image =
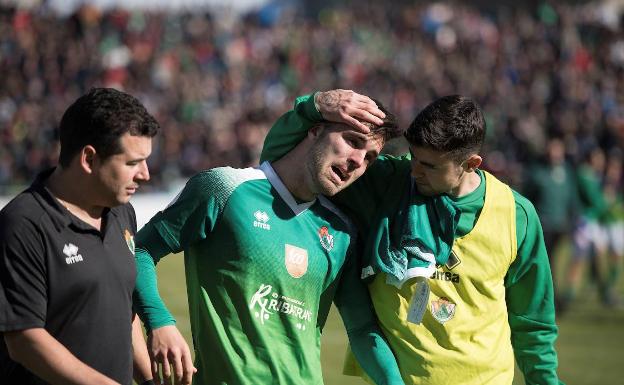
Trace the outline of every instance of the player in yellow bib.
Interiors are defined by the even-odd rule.
[[[457,95],[439,98],[421,111],[405,133],[411,154],[400,157],[383,156],[352,186],[333,199],[352,214],[368,239],[362,259],[362,276],[370,281],[369,288],[380,325],[398,361],[401,374],[406,384],[428,384],[511,385],[514,374],[514,357],[524,375],[526,384],[560,384],[557,374],[557,357],[554,345],[557,335],[555,320],[552,279],[540,224],[533,204],[490,174],[479,169],[483,158],[479,155],[485,134],[485,123],[479,106],[471,99]],[[295,144],[310,126],[324,118],[346,122],[345,113],[363,118],[364,114],[357,105],[350,102],[349,91],[335,90],[297,99],[293,115],[300,118],[300,125],[294,124],[292,115],[288,126],[276,124],[266,138],[262,159],[272,159]],[[460,213],[448,222],[454,229],[451,252],[434,254],[406,240],[417,223],[409,220],[410,203],[423,197],[435,196],[450,200]],[[348,357],[344,373],[362,375],[361,369]],[[396,199],[382,201],[384,194]]]

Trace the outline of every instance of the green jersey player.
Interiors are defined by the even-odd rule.
[[[167,208],[157,214],[136,236],[137,278],[136,302],[140,314],[148,329],[149,347],[153,359],[162,364],[165,377],[170,375],[169,364],[173,365],[177,380],[188,383],[194,369],[189,360],[188,348],[173,325],[174,320],[158,295],[154,263],[165,255],[184,251],[185,267],[197,372],[193,377],[193,384],[323,384],[320,357],[320,335],[333,299],[340,312],[356,356],[371,377],[380,384],[403,384],[391,351],[376,324],[367,290],[360,282],[358,262],[354,260],[356,244],[353,227],[345,216],[322,195],[331,196],[352,183],[378,155],[384,141],[400,134],[393,116],[387,113],[368,117],[379,122],[379,126],[371,126],[371,134],[365,135],[344,124],[324,123],[314,126],[303,141],[279,160],[249,169],[219,168],[199,173],[190,179],[181,193]],[[376,110],[375,102],[363,97],[361,106]]]

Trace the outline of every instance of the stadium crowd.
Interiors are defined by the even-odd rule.
[[[559,230],[574,231],[572,216],[586,217],[622,237],[622,149],[624,145],[624,29],[619,18],[604,19],[593,7],[542,4],[535,9],[487,11],[472,7],[435,3],[388,6],[371,4],[350,8],[325,8],[312,18],[284,7],[280,12],[256,12],[238,19],[222,13],[183,14],[117,10],[104,12],[85,6],[66,19],[41,11],[0,7],[0,194],[17,185],[24,185],[41,169],[55,162],[58,151],[55,131],[63,108],[92,86],[116,87],[138,97],[163,127],[149,162],[155,189],[173,178],[188,176],[199,170],[227,164],[239,167],[257,163],[262,141],[273,120],[289,108],[295,96],[317,90],[336,88],[352,89],[384,101],[405,127],[421,108],[439,96],[455,93],[473,96],[484,108],[489,129],[484,167],[530,196],[538,207],[548,237]],[[559,142],[559,158],[566,170],[587,169],[588,178],[569,177],[569,188],[578,192],[563,200],[553,183],[534,180],[542,169],[559,184],[563,168],[549,169],[553,141]],[[608,250],[606,239],[598,247]],[[599,238],[590,231],[589,239]]]

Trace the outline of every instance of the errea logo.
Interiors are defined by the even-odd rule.
[[[82,255],[78,254],[78,247],[74,245],[71,243],[64,245],[63,252],[67,257],[65,258],[66,264],[70,265],[71,264],[84,261]]]
[[[270,224],[267,223],[270,219],[267,213],[259,210],[253,213],[255,219],[252,226],[266,230],[270,230],[271,228]]]

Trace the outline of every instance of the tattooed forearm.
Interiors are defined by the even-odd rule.
[[[332,91],[321,92],[318,94],[317,103],[317,107],[319,111],[326,119],[329,113],[329,115],[338,113],[340,105],[341,99],[341,93],[337,90],[330,90]]]

